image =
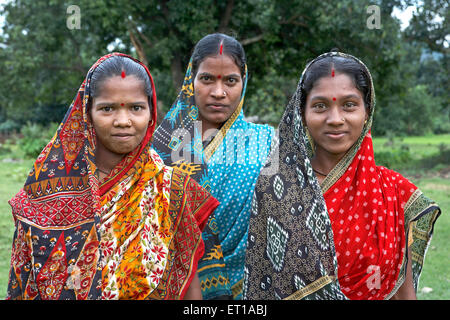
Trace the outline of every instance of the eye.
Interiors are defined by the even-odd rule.
[[[347,102],[344,104],[344,108],[349,109],[351,109],[357,106],[355,103],[351,102]]]
[[[111,106],[105,106],[100,109],[101,110],[105,112],[111,112],[113,110]]]
[[[324,103],[317,103],[313,105],[312,108],[316,111],[321,112],[319,111],[324,111],[327,107]]]
[[[207,75],[202,75],[201,77],[200,75],[200,80],[205,81],[203,82],[207,82],[211,81],[212,77],[211,79],[211,76]]]
[[[144,109],[144,107],[139,105],[135,105],[131,107],[133,111],[137,111],[136,112]]]
[[[227,83],[230,85],[236,85],[234,84],[238,83],[239,80],[237,78],[231,77],[227,79]]]

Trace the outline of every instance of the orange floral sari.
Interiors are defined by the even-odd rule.
[[[91,77],[97,66],[110,57],[118,55],[133,59],[123,54],[113,53],[100,58],[91,68],[55,135],[38,157],[22,190],[10,200],[16,227],[13,242],[7,299],[182,299],[195,275],[197,264],[204,251],[201,234],[210,214],[218,205],[218,201],[191,179],[175,169],[165,166],[160,158],[150,147],[155,123],[149,124],[146,136],[136,149],[124,157],[103,182],[99,183],[95,157],[96,144],[95,133],[87,115]],[[156,96],[152,78],[144,64],[153,88],[152,106],[156,106]],[[156,108],[153,108],[152,119],[156,119]]]

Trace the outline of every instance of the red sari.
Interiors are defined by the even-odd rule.
[[[406,248],[405,229],[405,205],[417,189],[413,184],[396,172],[375,164],[371,133],[369,132],[364,139],[352,162],[343,175],[324,194],[325,199],[332,225],[338,265],[338,275],[340,284],[347,297],[351,299],[384,299],[393,289],[396,284],[403,262]]]

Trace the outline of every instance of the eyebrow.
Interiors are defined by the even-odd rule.
[[[108,102],[99,102],[101,103],[96,103],[95,106],[110,106],[119,105],[122,103]],[[127,103],[127,105],[144,105],[147,103],[144,101],[139,101],[137,102]]]
[[[358,99],[362,98],[360,97],[355,94],[351,94],[344,96],[339,99],[345,99],[343,100],[350,99]],[[311,98],[311,102],[313,100],[330,100],[330,99],[324,96],[314,96]]]
[[[240,74],[233,73],[228,75],[223,76],[223,78],[226,77],[235,77],[239,78],[241,77]],[[204,75],[214,77],[216,77],[212,74],[207,72],[203,72],[198,74],[200,76]]]

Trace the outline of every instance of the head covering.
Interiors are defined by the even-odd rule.
[[[92,74],[101,63],[114,56],[126,57],[142,65],[148,74],[152,87],[152,119],[156,119],[156,92],[150,72],[143,64],[129,56],[119,53],[113,53],[100,58],[90,69],[67,113],[54,136],[38,157],[22,190],[10,201],[16,223],[16,230],[13,243],[8,298],[47,299],[178,299],[183,297],[195,273],[196,262],[203,254],[201,231],[217,201],[184,174],[165,166],[158,156],[150,147],[155,121],[149,123],[146,134],[139,146],[124,157],[103,182],[99,183],[95,157],[96,145],[95,131],[88,115],[88,106]]]
[[[216,135],[210,141],[202,142],[201,122],[198,118],[198,108],[195,104],[191,58],[186,73],[181,91],[176,100],[155,133],[153,146],[166,164],[178,167],[186,171],[216,198],[220,203],[203,234],[206,248],[205,256],[199,264],[199,273],[204,299],[217,297],[218,292],[230,295],[230,289],[221,285],[229,281],[235,299],[241,299],[243,277],[243,270],[250,205],[256,180],[266,159],[274,132],[273,127],[250,123],[244,120],[243,106],[248,77],[246,65],[243,80],[243,88],[239,104],[234,113],[219,129]]]
[[[302,74],[296,92],[287,107],[279,126],[280,141],[271,152],[270,162],[279,161],[279,171],[270,176],[261,176],[256,185],[250,222],[248,251],[246,259],[246,277],[244,295],[248,299],[388,299],[395,293],[405,279],[407,259],[412,258],[414,285],[416,289],[426,249],[430,241],[434,223],[440,212],[436,204],[427,198],[411,183],[398,173],[375,164],[370,128],[373,120],[375,97],[372,79],[370,78],[370,97],[369,118],[356,142],[320,185],[313,173],[310,158],[314,152],[314,146],[303,123],[301,108],[303,82],[309,67],[318,60],[328,57],[341,57],[354,60],[370,73],[362,62],[347,54],[334,52],[321,55],[308,64]],[[411,247],[413,257],[407,257],[406,243]]]

